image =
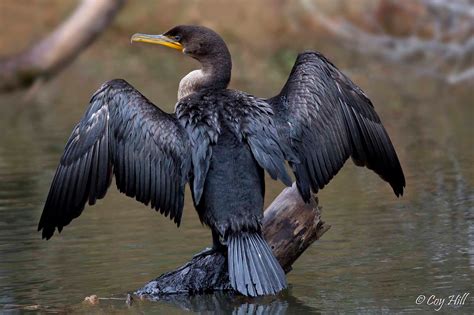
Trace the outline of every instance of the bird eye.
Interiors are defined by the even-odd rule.
[[[174,40],[178,42],[180,41],[182,37],[180,36],[182,35],[176,35],[175,37],[174,35]]]

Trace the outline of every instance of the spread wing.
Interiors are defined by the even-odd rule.
[[[93,95],[88,109],[82,119],[74,129],[67,143],[54,177],[38,227],[43,237],[49,239],[57,228],[59,232],[73,219],[81,214],[87,201],[91,205],[105,196],[114,174],[118,189],[129,196],[160,211],[179,225],[181,220],[184,198],[184,188],[190,168],[190,144],[186,133],[174,115],[165,113],[155,106],[124,80],[114,80],[106,83]]]
[[[405,178],[396,153],[390,139],[370,101],[364,92],[322,55],[315,52],[308,52],[299,54],[288,80],[279,95],[267,100],[272,105],[281,141],[285,143],[289,151],[297,156],[298,162],[290,162],[296,177],[297,185],[301,194],[306,201],[310,199],[310,189],[315,193],[324,187],[342,167],[346,160],[351,156],[357,166],[366,166],[390,184],[397,196],[402,195],[405,184]]]

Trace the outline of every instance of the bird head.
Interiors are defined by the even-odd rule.
[[[131,39],[132,42],[140,42],[160,45],[179,50],[185,54],[205,64],[209,60],[218,58],[229,54],[226,44],[220,36],[215,32],[207,27],[191,25],[180,25],[173,28],[162,34],[158,35],[141,34],[141,33],[134,34]]]

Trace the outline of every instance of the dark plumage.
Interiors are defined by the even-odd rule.
[[[299,190],[305,200],[310,199],[310,188],[315,193],[324,187],[340,169],[350,155],[357,166],[366,166],[374,171],[392,186],[394,193],[398,196],[402,195],[405,184],[405,178],[395,151],[389,137],[382,124],[370,100],[365,93],[323,56],[316,52],[306,52],[299,55],[284,87],[278,95],[268,100],[275,112],[275,119],[281,140],[286,143],[287,148],[300,159],[299,163],[290,162],[296,177]]]
[[[198,26],[177,26],[163,35],[134,34],[131,41],[154,43],[181,50],[201,63],[202,68],[191,72],[181,80],[175,114],[167,114],[154,105],[124,80],[113,80],[106,83],[93,95],[88,109],[69,139],[52,183],[38,228],[47,239],[80,215],[86,203],[94,204],[96,200],[104,197],[114,174],[119,190],[171,218],[179,225],[182,216],[185,182],[190,183],[194,204],[202,222],[211,228],[214,242],[213,250],[226,250],[228,255],[229,278],[233,288],[243,294],[253,296],[277,293],[287,286],[284,273],[262,236],[261,225],[265,187],[264,170],[287,185],[292,184],[285,168],[285,160],[292,167],[300,193],[305,201],[329,182],[350,156],[357,165],[372,169],[391,185],[397,197],[403,194],[405,179],[394,148],[369,99],[355,84],[319,53],[307,52],[299,55],[286,84],[277,96],[266,100],[238,91],[227,89],[232,67],[230,54],[223,40],[214,31]]]

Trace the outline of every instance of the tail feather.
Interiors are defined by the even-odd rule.
[[[274,256],[270,248],[260,233],[245,233],[233,234],[228,237],[228,263],[229,277],[231,285],[235,290],[246,296],[255,296],[275,294],[286,288],[286,280],[284,271]]]
[[[282,268],[280,264],[276,259],[273,254],[270,248],[266,242],[262,237],[256,239],[256,241],[260,242],[262,247],[263,246],[265,247],[269,250],[263,252],[263,254],[267,256],[266,261],[270,262],[271,263],[273,267],[272,269],[276,272],[277,272],[277,277],[273,278],[278,282],[278,287],[286,288],[287,284],[286,285],[286,280],[285,273]]]

